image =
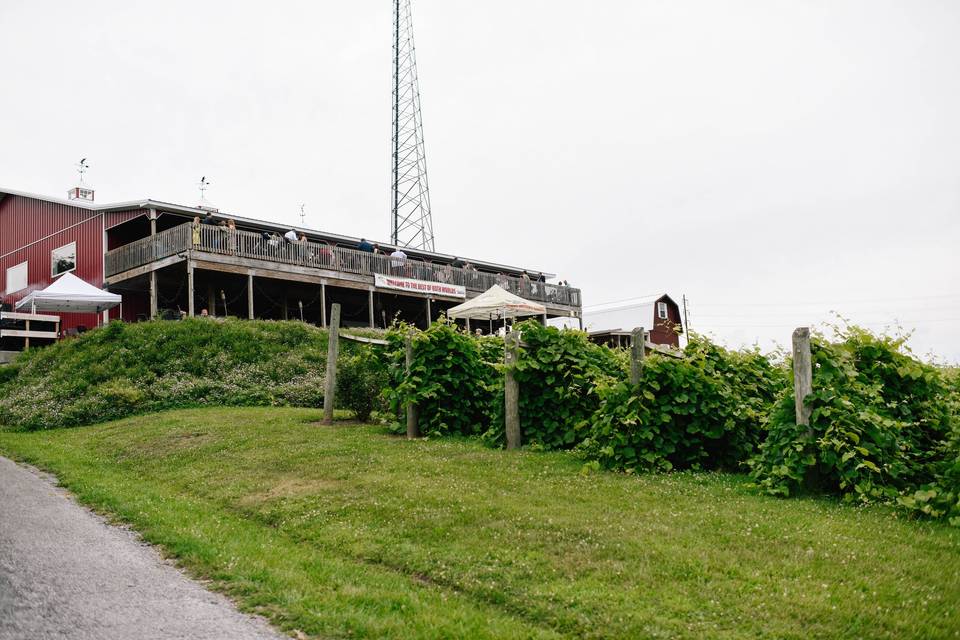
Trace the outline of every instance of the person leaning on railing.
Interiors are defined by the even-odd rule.
[[[362,273],[371,273],[371,255],[375,253],[375,246],[369,242],[365,238],[361,238],[360,242],[357,249],[362,255],[359,256],[360,260],[359,268]]]

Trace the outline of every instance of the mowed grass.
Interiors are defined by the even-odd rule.
[[[0,432],[0,452],[52,471],[85,502],[130,524],[192,572],[233,597],[243,610],[261,613],[292,635],[380,638],[960,638],[960,532],[940,524],[904,520],[887,508],[858,509],[823,500],[783,500],[757,495],[740,476],[717,474],[624,475],[608,473],[580,474],[581,464],[570,455],[489,450],[473,442],[450,440],[405,441],[369,425],[317,425],[320,413],[309,409],[192,409],[144,416],[98,426],[34,433]]]

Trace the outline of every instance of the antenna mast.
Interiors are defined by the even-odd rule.
[[[392,158],[393,163],[391,240],[394,245],[433,251],[435,247],[428,187],[419,92],[412,27],[411,0],[394,0],[393,85],[393,105]]]

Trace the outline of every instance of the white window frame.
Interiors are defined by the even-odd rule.
[[[28,261],[25,261],[12,266],[6,269],[6,276],[5,295],[9,295],[27,288],[29,280],[29,272]],[[12,289],[14,280],[11,277],[11,273],[21,268],[22,268],[23,274],[21,281],[23,285]]]
[[[666,302],[658,301],[657,304],[657,318],[665,320],[669,318],[668,306]]]
[[[75,270],[77,265],[77,254],[76,241],[71,242],[51,250],[51,257],[50,261],[51,267],[51,278],[55,278]],[[72,251],[74,260],[72,268],[59,272],[55,271],[56,262],[54,257],[59,251],[72,247]]]

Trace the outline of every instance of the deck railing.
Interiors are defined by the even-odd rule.
[[[473,291],[484,291],[494,284],[528,299],[577,307],[581,304],[579,289],[460,268],[447,264],[437,264],[410,257],[400,260],[389,256],[315,242],[290,242],[277,235],[268,235],[210,225],[200,225],[199,237],[194,236],[190,224],[186,223],[110,251],[105,258],[108,277],[190,249],[200,253],[212,253],[361,275],[385,274],[462,286]]]
[[[105,258],[105,268],[107,277],[186,251],[189,247],[190,239],[190,231],[189,224],[184,224],[132,242],[107,252]]]

